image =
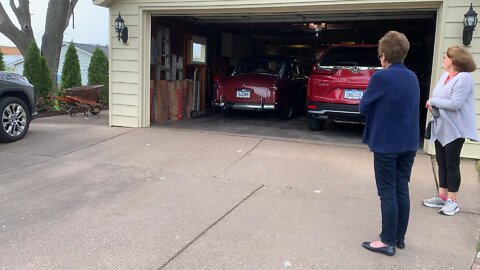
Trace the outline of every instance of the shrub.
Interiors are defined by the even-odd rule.
[[[0,71],[5,71],[6,69],[5,64],[3,60],[3,54],[4,53],[0,52]]]
[[[81,86],[82,82],[81,77],[80,67],[78,55],[75,47],[73,43],[69,43],[71,44],[68,46],[63,65],[61,81],[61,85],[63,89],[72,87]]]
[[[88,72],[88,85],[105,85],[100,95],[100,102],[108,105],[109,83],[109,68],[108,59],[103,52],[98,46],[94,51],[89,65]]]
[[[24,68],[23,75],[28,79],[30,83],[34,86],[37,98],[37,105],[39,108],[39,110],[46,109],[50,109],[52,105],[51,99],[53,90],[51,77],[49,68],[45,58],[41,55],[36,43],[32,42],[29,46],[24,60]]]

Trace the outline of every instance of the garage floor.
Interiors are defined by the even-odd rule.
[[[276,138],[284,140],[305,141],[316,143],[334,144],[350,145],[354,147],[367,147],[361,143],[364,126],[360,124],[349,124],[329,122],[325,130],[316,132],[310,131],[307,127],[305,115],[298,115],[289,120],[280,120],[274,113],[268,112],[256,112],[240,111],[231,116],[227,117],[219,113],[211,113],[207,116],[198,118],[179,121],[172,121],[162,124],[155,124],[156,126],[167,127],[177,129],[201,131],[217,133],[267,138]]]

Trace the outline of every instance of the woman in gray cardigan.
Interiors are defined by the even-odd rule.
[[[459,189],[461,180],[460,167],[460,153],[466,138],[473,140],[478,141],[476,125],[476,120],[474,88],[474,81],[470,72],[476,71],[476,65],[471,54],[464,48],[457,46],[453,46],[448,49],[446,54],[443,58],[445,72],[440,79],[435,87],[431,98],[427,101],[426,106],[431,112],[433,108],[439,108],[439,117],[433,117],[430,141],[435,143],[436,158],[439,168],[439,193],[432,198],[424,200],[423,204],[428,207],[440,208],[439,213],[450,216],[459,211],[459,207],[456,201],[456,195]]]

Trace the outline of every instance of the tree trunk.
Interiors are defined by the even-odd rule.
[[[31,18],[29,8],[29,0],[18,0],[19,4],[17,8],[14,0],[10,0],[10,5],[16,16],[18,21],[21,26],[21,29],[19,29],[13,24],[11,20],[8,16],[2,4],[0,2],[0,32],[13,42],[24,56],[26,55],[27,49],[30,44],[35,41],[31,25]]]
[[[42,40],[41,53],[46,58],[51,74],[52,81],[55,87],[57,86],[56,79],[56,75],[58,70],[61,48],[63,41],[63,34],[69,23],[70,18],[76,5],[79,0],[49,0],[45,26],[45,31]],[[15,44],[25,58],[25,56],[29,45],[35,41],[31,24],[31,17],[29,7],[29,0],[18,0],[18,5],[17,7],[14,0],[9,0],[9,3],[21,27],[20,29],[16,27],[8,16],[2,4],[0,2],[0,32],[3,34]]]
[[[57,75],[59,63],[61,49],[63,41],[64,32],[69,23],[69,21],[75,6],[78,0],[50,0],[48,6],[46,17],[45,31],[42,40],[41,53],[46,59],[50,69],[52,81],[57,88]]]

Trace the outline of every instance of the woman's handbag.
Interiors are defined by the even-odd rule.
[[[426,139],[430,139],[431,137],[431,125],[432,121],[430,121],[427,126],[425,131],[424,138]]]
[[[435,121],[432,119],[438,118],[440,117],[440,113],[438,108],[434,106],[432,106],[432,110],[431,112],[433,117],[428,124],[425,131],[424,138],[426,139],[430,139],[431,137],[431,125],[432,121]]]

